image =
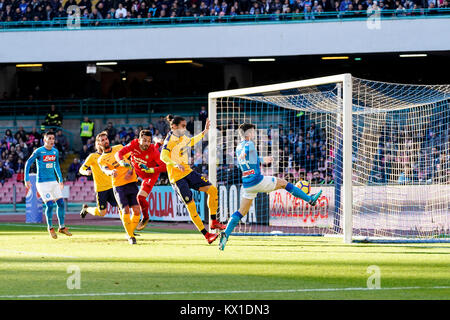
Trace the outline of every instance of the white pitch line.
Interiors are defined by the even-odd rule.
[[[69,227],[69,229],[78,230],[82,230],[103,231],[109,231],[113,232],[114,231],[118,231],[122,232],[125,230],[120,230],[113,227],[120,227],[120,225],[115,226],[111,226],[114,228],[95,228],[95,226],[90,225],[92,226],[80,227]],[[1,224],[7,226],[28,227],[38,227],[42,228],[46,227],[46,225],[36,224],[24,225],[26,224],[17,224],[8,223],[4,224]],[[160,232],[153,231],[149,231],[141,230],[143,231],[139,231],[139,233],[158,233]]]
[[[229,291],[225,290],[221,291],[182,291],[152,292],[139,292],[99,293],[69,294],[47,294],[25,295],[0,295],[0,299],[9,298],[43,298],[47,297],[51,298],[60,297],[82,297],[105,296],[116,296],[139,295],[163,295],[198,294],[231,294],[254,293],[286,293],[309,292],[325,292],[348,291],[368,291],[397,290],[406,290],[429,289],[450,289],[450,286],[423,287],[417,286],[415,287],[391,287],[375,289],[371,289],[362,287],[356,288],[320,288],[298,289],[272,290],[233,290]]]
[[[59,255],[46,253],[35,252],[21,251],[5,249],[0,249],[0,252],[4,252],[22,254],[26,255],[39,256],[46,256],[64,258],[71,258],[75,259],[78,257],[70,256]]]

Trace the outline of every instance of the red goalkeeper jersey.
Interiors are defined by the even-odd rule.
[[[142,171],[139,165],[142,164],[146,165],[149,168],[153,168],[155,175],[166,171],[166,166],[164,162],[160,160],[159,144],[151,144],[145,151],[140,148],[139,144],[138,139],[134,139],[119,151],[119,159],[122,160],[125,155],[131,153],[131,161],[134,168],[137,174],[140,178],[145,179],[149,177],[149,174]]]

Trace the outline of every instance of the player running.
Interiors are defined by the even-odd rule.
[[[188,155],[189,149],[202,140],[209,130],[210,123],[207,119],[204,131],[192,138],[186,137],[186,121],[183,117],[168,115],[166,118],[170,125],[171,130],[166,137],[161,154],[161,160],[166,163],[168,175],[171,184],[185,204],[190,215],[192,221],[210,244],[218,237],[218,234],[207,232],[201,219],[197,212],[191,189],[204,192],[208,194],[208,198],[207,202],[211,224],[209,229],[218,229],[222,230],[226,227],[217,221],[216,217],[218,206],[218,190],[207,179],[191,169],[188,163]]]
[[[106,213],[107,203],[114,207],[117,207],[117,202],[114,195],[111,177],[106,175],[101,169],[98,163],[98,160],[104,151],[97,140],[95,143],[96,151],[88,156],[79,170],[79,173],[86,176],[92,175],[94,183],[94,188],[96,193],[97,207],[90,207],[86,204],[84,204],[80,213],[81,218],[85,218],[88,213],[94,216],[99,216],[103,217]]]
[[[32,187],[29,176],[30,168],[33,162],[36,162],[37,176],[36,188],[44,203],[45,213],[47,223],[48,231],[52,238],[56,240],[57,236],[52,224],[53,208],[56,202],[57,209],[56,209],[59,225],[58,232],[62,233],[68,236],[72,236],[65,224],[65,211],[62,191],[64,187],[62,175],[59,163],[59,151],[54,147],[55,141],[55,134],[52,132],[47,132],[43,134],[44,146],[37,148],[26,162],[24,170],[24,182],[27,189]]]
[[[128,168],[121,166],[115,158],[116,153],[124,147],[121,145],[110,146],[107,132],[102,132],[97,135],[96,139],[103,150],[103,154],[98,158],[98,163],[102,171],[107,175],[112,177],[112,181],[113,191],[120,210],[122,211],[122,221],[128,236],[129,244],[136,244],[136,240],[134,232],[139,222],[141,214],[140,207],[137,201],[138,188],[137,183],[137,176],[132,167]],[[130,207],[133,213],[132,217],[130,219]]]
[[[137,175],[143,180],[137,196],[137,200],[140,206],[143,216],[139,224],[136,229],[139,231],[144,229],[149,221],[149,205],[147,198],[153,187],[157,181],[161,172],[166,172],[166,164],[160,160],[160,154],[158,148],[162,144],[162,140],[152,144],[152,136],[150,130],[141,130],[139,134],[139,138],[133,140],[119,151],[116,153],[115,157],[119,164],[124,167],[129,168],[132,166],[124,160],[124,156],[131,153],[131,162]]]
[[[318,193],[310,196],[305,193],[294,185],[282,179],[271,176],[262,176],[260,168],[261,160],[258,156],[253,139],[255,136],[255,125],[249,123],[245,123],[240,125],[238,130],[241,140],[236,150],[236,154],[239,166],[242,172],[242,179],[244,191],[239,210],[234,213],[228,223],[225,231],[220,233],[219,249],[223,251],[230,235],[243,216],[247,214],[254,200],[259,192],[269,193],[278,189],[284,189],[295,197],[300,198],[307,202],[312,206],[314,206],[322,193],[322,189]],[[273,162],[272,157],[265,157],[264,162]]]

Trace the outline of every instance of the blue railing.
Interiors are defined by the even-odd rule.
[[[95,20],[84,17],[77,18],[73,17],[69,18],[57,18],[47,21],[14,21],[0,22],[0,31],[13,31],[53,29],[107,28],[132,27],[166,27],[171,26],[194,25],[200,26],[227,23],[233,24],[274,23],[284,23],[315,22],[341,20],[365,20],[375,14],[379,15],[381,19],[408,19],[444,17],[450,17],[450,8],[437,8],[433,9],[416,9],[394,10],[382,10],[378,13],[368,13],[368,11],[345,11],[325,12],[270,14],[243,15],[207,16],[185,17],[171,17],[115,19],[103,19]]]

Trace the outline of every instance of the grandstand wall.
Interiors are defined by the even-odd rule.
[[[447,30],[449,20],[445,17],[429,18],[411,17],[407,19],[391,20],[382,20],[379,28],[368,28],[368,20],[325,21],[317,22],[259,23],[230,25],[224,24],[184,26],[160,26],[65,30],[20,31],[16,29],[0,32],[0,43],[7,44],[8,50],[0,50],[0,63],[30,62],[87,61],[113,60],[152,59],[243,57],[303,55],[320,54],[397,52],[450,50],[450,34],[446,32],[437,32],[437,30]]]

